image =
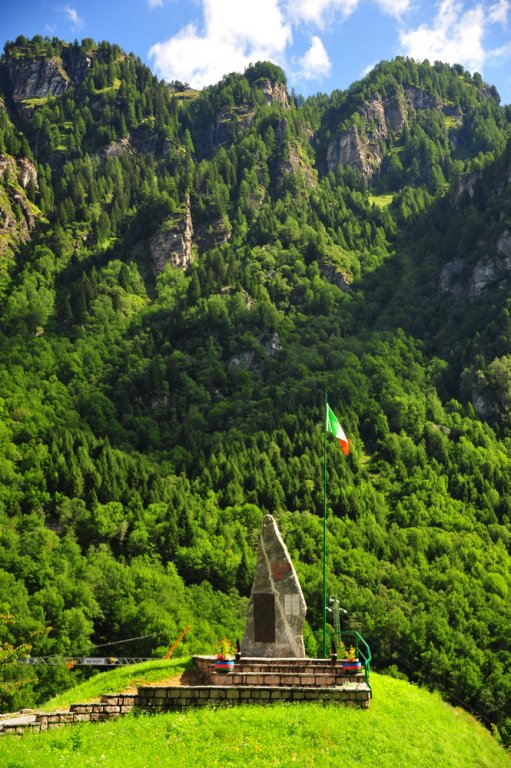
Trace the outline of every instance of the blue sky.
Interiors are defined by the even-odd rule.
[[[289,86],[302,95],[345,88],[365,75],[378,61],[400,55],[462,64],[467,70],[480,72],[484,80],[496,86],[505,105],[511,103],[511,0],[319,0],[121,0],[69,0],[63,3],[52,0],[8,0],[0,16],[0,45],[22,34],[29,38],[36,34],[54,36],[70,41],[87,37],[119,44],[122,48],[139,56],[160,78],[185,81],[198,88],[217,81],[228,72],[243,71],[250,62],[267,59],[281,65],[287,74]]]

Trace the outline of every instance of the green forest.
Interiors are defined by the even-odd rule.
[[[324,390],[351,443],[347,458],[333,440],[328,443],[327,588],[348,612],[343,625],[360,631],[371,645],[375,669],[434,688],[473,714],[511,745],[511,109],[502,105],[496,89],[460,67],[400,58],[380,64],[347,90],[304,98],[288,90],[283,69],[261,61],[199,92],[182,83],[160,82],[141,61],[112,44],[86,39],[72,43],[40,36],[6,44],[0,63],[0,648],[40,656],[71,656],[77,653],[161,657],[187,624],[192,626],[176,654],[209,653],[221,637],[242,637],[263,514],[274,514],[298,572],[308,607],[306,645],[309,655],[318,653],[322,606],[322,557]],[[2,711],[34,705],[75,684],[81,673],[65,667],[12,664],[6,669],[0,693]]]

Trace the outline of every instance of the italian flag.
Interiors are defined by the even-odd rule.
[[[331,433],[339,440],[341,449],[346,456],[349,454],[349,441],[346,436],[333,411],[327,403],[326,427],[326,431]]]

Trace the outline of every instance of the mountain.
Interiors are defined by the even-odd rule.
[[[242,634],[262,515],[274,514],[296,564],[309,608],[308,653],[316,653],[322,606],[323,390],[352,442],[348,460],[328,444],[328,590],[348,611],[347,623],[368,637],[379,670],[392,669],[440,690],[497,727],[505,743],[511,742],[509,609],[511,521],[509,294],[510,111],[483,81],[460,68],[401,59],[382,63],[349,90],[305,99],[287,91],[285,72],[269,62],[259,62],[198,93],[182,83],[159,82],[139,60],[108,43],[37,38],[7,44],[0,64],[0,385],[0,613],[14,615],[0,630],[2,643],[32,642],[34,655],[66,655],[114,642],[117,654],[147,656],[168,646],[191,623],[183,648],[205,652],[221,637]],[[59,667],[33,668],[30,685],[4,697],[4,709],[39,701],[70,683],[73,674]]]

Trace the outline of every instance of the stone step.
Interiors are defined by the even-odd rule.
[[[356,675],[364,675],[363,667],[360,672],[343,670],[341,662],[335,664],[329,659],[299,659],[249,658],[245,657],[234,663],[234,672],[242,674],[249,673],[258,674],[280,674],[299,675],[303,677],[326,674],[333,675],[340,679]],[[212,656],[194,656],[194,662],[199,671],[208,679],[217,674],[215,667],[216,658]]]
[[[236,667],[233,672],[228,674],[214,673],[208,677],[208,683],[215,685],[228,685],[251,686],[255,685],[264,686],[293,687],[318,687],[323,688],[335,686],[341,686],[348,682],[362,682],[366,679],[363,673],[355,674],[346,674],[341,671],[321,672],[300,674],[293,672],[279,672],[275,671],[261,672],[250,672],[238,671]]]

